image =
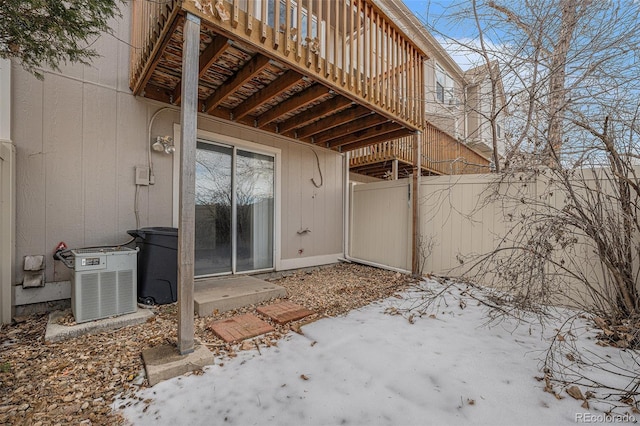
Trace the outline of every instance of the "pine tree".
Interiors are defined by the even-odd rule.
[[[48,67],[58,71],[61,64],[72,63],[87,64],[99,54],[90,45],[101,33],[110,32],[109,20],[120,15],[118,6],[119,0],[0,0],[0,58],[18,59],[24,69],[41,79],[43,75],[37,70],[41,67]]]

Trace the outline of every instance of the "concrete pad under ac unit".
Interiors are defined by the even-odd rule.
[[[63,317],[66,313],[59,311],[55,311],[50,314],[45,333],[45,341],[50,342],[55,342],[69,339],[84,335],[100,333],[100,332],[113,330],[127,326],[145,323],[148,319],[154,316],[153,312],[148,309],[138,309],[136,312],[129,314],[77,324],[71,325],[65,325],[58,323],[59,319]]]

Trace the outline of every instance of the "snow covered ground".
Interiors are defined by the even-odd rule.
[[[461,309],[457,295],[450,296],[448,307],[441,306],[433,317],[424,316],[411,323],[404,317],[384,314],[385,308],[409,304],[421,294],[408,292],[403,299],[391,298],[350,313],[345,317],[324,319],[303,327],[304,335],[292,334],[275,347],[240,352],[237,357],[207,368],[204,375],[183,377],[164,382],[138,393],[142,399],[153,399],[149,405],[138,400],[121,412],[135,425],[270,425],[455,425],[459,424],[552,425],[602,422],[604,413],[581,408],[581,402],[568,396],[561,400],[544,391],[544,383],[536,380],[548,341],[543,335],[553,333],[553,327],[546,327],[544,334],[539,326],[506,321],[491,328],[486,327],[483,309],[473,300],[467,299],[465,309]],[[588,345],[606,355],[620,352],[611,348],[601,348],[588,341]],[[607,420],[634,420],[628,417]]]

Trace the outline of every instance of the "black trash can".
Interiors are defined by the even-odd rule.
[[[177,302],[177,242],[178,232],[177,228],[163,227],[147,227],[139,229],[126,231],[135,239],[136,246],[140,249],[138,255],[138,276],[137,285],[138,302],[146,304],[165,304]]]

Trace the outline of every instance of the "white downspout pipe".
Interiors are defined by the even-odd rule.
[[[4,142],[11,142],[11,128],[10,130],[11,120],[11,62],[7,59],[0,59],[0,94],[3,96],[0,96],[0,140]]]
[[[16,151],[11,136],[11,100],[12,96],[11,85],[11,62],[7,59],[0,59],[0,189],[0,322],[6,324],[11,322],[13,302],[13,296],[12,291],[13,287],[15,248],[15,227],[16,207],[15,201],[16,187],[15,161]]]
[[[468,114],[469,110],[468,105],[468,84],[464,84],[463,91],[463,139],[465,142],[465,144],[468,143]]]
[[[350,152],[346,152],[343,156],[343,170],[344,175],[343,200],[343,251],[345,260],[349,258],[350,230],[350,191],[351,193],[350,184],[350,169],[349,165],[350,161]]]

